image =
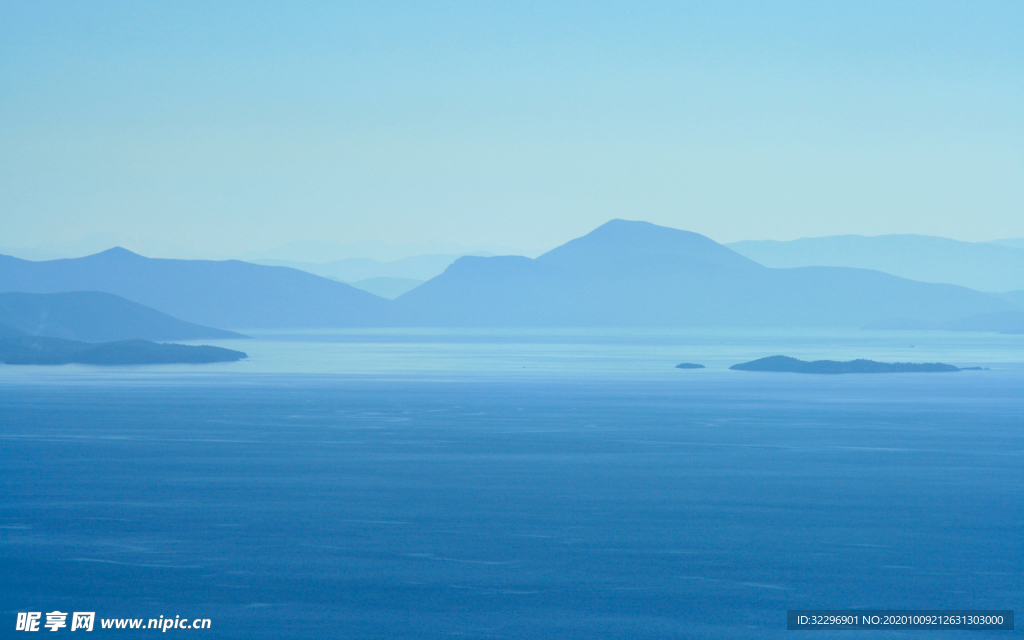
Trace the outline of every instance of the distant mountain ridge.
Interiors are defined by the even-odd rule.
[[[993,244],[995,244],[1017,248],[1024,249],[1024,238],[1008,238],[1004,239],[1000,239],[992,241]]]
[[[1011,241],[974,243],[924,235],[893,235],[873,236],[843,235],[785,241],[745,241],[727,244],[729,248],[768,267],[787,268],[814,266],[833,266],[876,270],[901,277],[924,282],[954,284],[986,292],[1002,292],[1024,289],[1024,248]]]
[[[176,260],[145,258],[119,247],[83,258],[33,262],[0,255],[0,291],[47,293],[79,291],[101,291],[117,295],[188,322],[225,328],[283,328],[357,326],[376,326],[386,322],[388,301],[345,284],[293,269],[258,265],[237,261]]]
[[[427,280],[441,274],[447,267],[464,254],[430,254],[404,258],[392,261],[380,261],[369,258],[350,258],[324,263],[318,263],[263,259],[252,261],[256,264],[289,267],[351,284],[355,282],[376,278],[406,278],[420,280]]]
[[[160,312],[112,294],[103,292],[86,291],[78,292],[43,294],[14,292],[0,293],[0,325],[16,330],[19,335],[44,336],[86,342],[107,342],[137,339],[154,340],[158,341],[245,338],[241,334],[182,321]]]
[[[247,358],[247,353],[206,345],[194,346],[176,344],[160,344],[142,339],[95,343],[89,343],[49,337],[21,336],[0,340],[0,362],[10,365],[57,365],[68,364],[117,365],[172,364],[202,364],[218,362],[232,362]]]
[[[1024,291],[1011,291],[1000,294],[1000,297],[1023,309],[1024,309]]]
[[[665,264],[704,265],[716,265],[724,268],[739,269],[757,268],[761,265],[700,234],[656,225],[647,222],[616,219],[608,222],[582,237],[574,239],[539,256],[536,262],[567,269],[602,269],[608,271],[619,271],[635,268],[639,264],[662,268]]]
[[[613,220],[590,233],[532,260],[524,257],[460,258],[442,274],[396,299],[397,322],[408,325],[471,326],[716,326],[755,327],[858,327],[893,317],[942,322],[973,314],[1007,311],[1013,307],[1009,302],[964,287],[916,282],[875,271],[829,267],[773,269],[761,265],[701,235],[640,222]]]
[[[384,298],[391,300],[409,291],[422,284],[423,280],[404,278],[380,277],[348,283],[352,286]]]
[[[415,326],[532,327],[857,327],[888,323],[946,324],[969,316],[986,317],[1019,309],[1011,300],[953,285],[918,282],[871,270],[837,267],[768,268],[702,235],[636,221],[614,220],[535,259],[519,256],[461,256],[441,274],[391,301],[338,282],[293,269],[229,261],[190,261],[145,258],[119,248],[81,259],[33,262],[0,256],[0,290],[43,292],[88,290],[109,292],[190,322],[237,329],[264,328]]]

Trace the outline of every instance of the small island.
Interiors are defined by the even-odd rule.
[[[684,369],[702,369],[706,367],[700,364],[690,363],[682,363],[675,366],[675,368]]]
[[[158,343],[140,339],[101,343],[91,343],[37,336],[19,336],[0,340],[0,362],[10,365],[49,365],[72,364],[113,365],[174,364],[202,364],[218,362],[233,362],[249,357],[244,352],[206,345],[198,346]]]
[[[734,365],[729,369],[743,371],[800,373],[815,374],[880,373],[929,372],[956,372],[962,369],[952,365],[940,363],[886,363],[860,359],[845,362],[826,360],[809,362],[786,356],[772,356],[745,363]]]

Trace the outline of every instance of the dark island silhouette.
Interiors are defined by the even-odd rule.
[[[954,365],[939,363],[886,363],[860,359],[845,362],[826,360],[809,362],[786,356],[771,356],[749,362],[733,365],[730,370],[765,372],[777,372],[819,374],[875,373],[934,372],[954,372],[962,370]]]
[[[22,335],[0,339],[0,362],[10,365],[55,365],[68,364],[117,365],[168,364],[202,364],[218,362],[231,362],[247,358],[247,353],[213,346],[192,346],[176,344],[163,344],[140,339],[100,343],[88,343],[57,338]],[[2,334],[10,336],[14,330],[4,326]]]
[[[702,369],[706,367],[700,364],[690,363],[682,363],[675,366],[675,368],[684,369]]]

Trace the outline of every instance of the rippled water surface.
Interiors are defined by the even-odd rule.
[[[781,638],[788,608],[1024,608],[1024,371],[1020,335],[867,333],[821,335],[658,332],[349,332],[265,335],[233,346],[250,352],[250,361],[211,367],[0,367],[0,601],[10,630],[17,611],[96,611],[98,617],[205,617],[214,625],[204,638]],[[732,372],[727,365],[775,353],[797,356],[929,361],[988,366],[990,370],[945,374],[810,376]],[[1005,637],[1007,632],[942,633],[943,637]],[[708,364],[706,370],[675,370],[681,360]],[[133,637],[131,631],[97,631],[99,636]]]

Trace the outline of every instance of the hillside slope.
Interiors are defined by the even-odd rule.
[[[35,262],[0,255],[0,291],[47,293],[78,291],[97,291],[111,293],[189,322],[225,328],[281,328],[370,326],[385,323],[388,301],[345,284],[293,269],[258,265],[237,261],[178,260],[146,258],[119,248],[82,258]]]
[[[0,323],[30,336],[43,336],[88,342],[105,342],[136,339],[163,341],[171,340],[225,339],[246,337],[238,333],[189,323],[110,293],[84,291],[80,292],[41,294],[13,292],[0,293]]]
[[[845,235],[783,241],[744,241],[726,245],[731,249],[768,267],[787,268],[811,266],[834,266],[876,270],[908,279],[925,282],[954,284],[986,292],[1000,292],[1024,289],[1024,249],[987,242],[974,243],[921,235],[887,235],[870,237],[853,235]]]
[[[828,267],[785,269],[766,268],[701,235],[645,223],[614,220],[585,235],[532,260],[524,257],[461,257],[441,275],[396,299],[397,322],[408,325],[463,326],[723,326],[746,327],[856,327],[888,319],[910,319],[943,322],[974,314],[1000,312],[1013,308],[1009,302],[959,286],[915,282],[876,271]]]

